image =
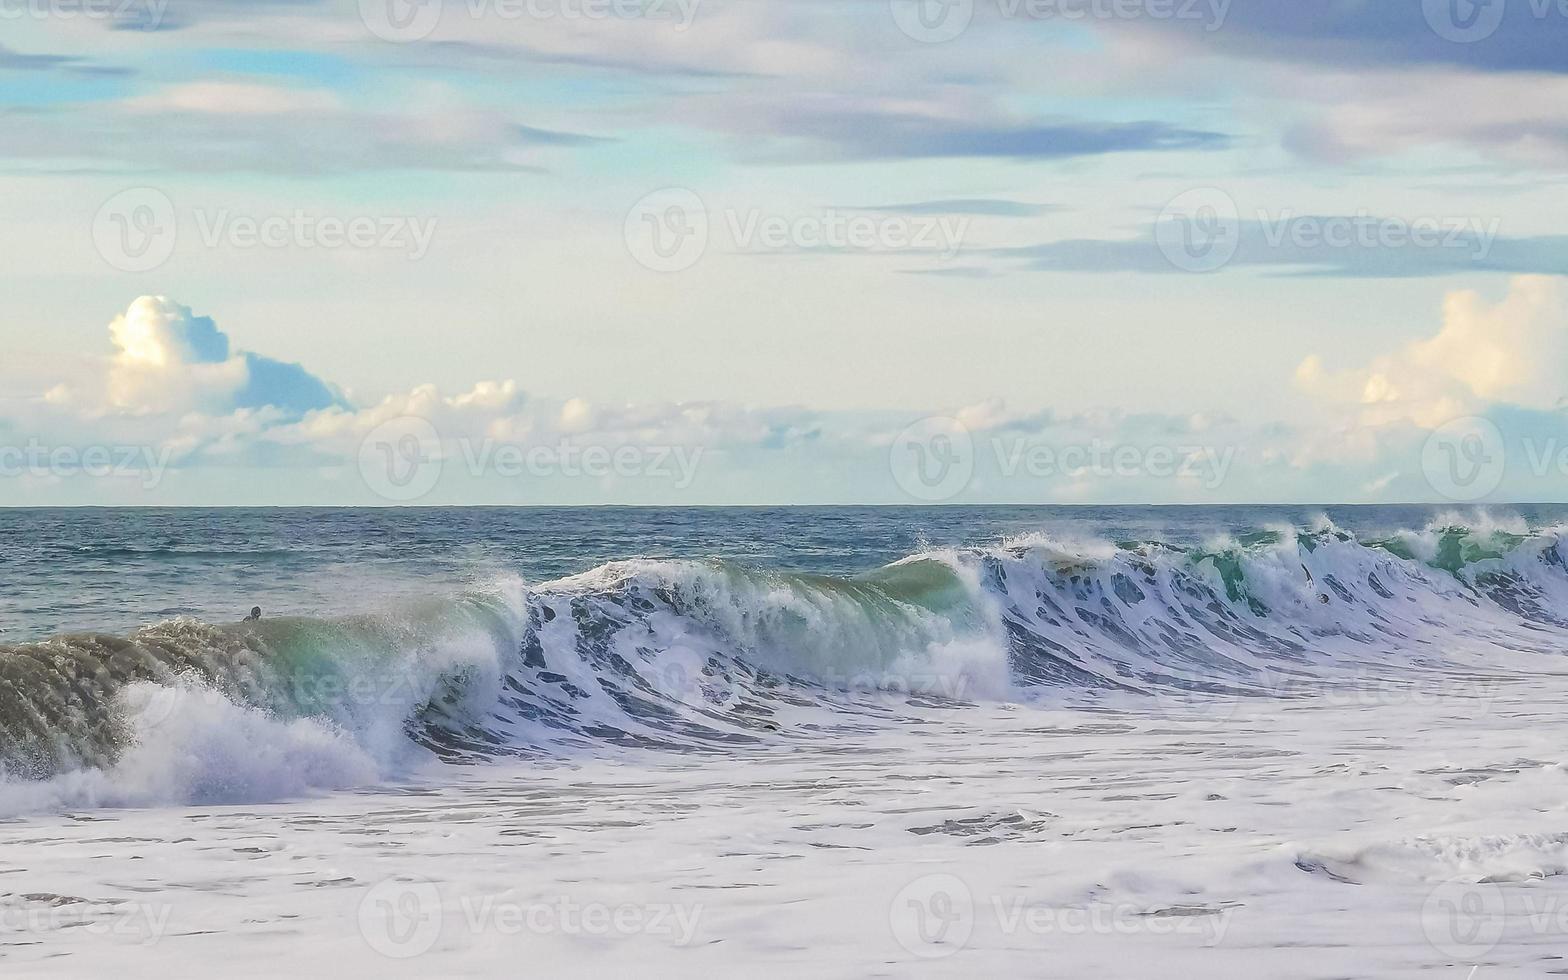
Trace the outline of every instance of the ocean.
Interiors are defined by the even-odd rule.
[[[519,969],[665,976],[743,967],[769,976],[1015,973],[1140,975],[1182,969],[1214,976],[1414,976],[1479,962],[1491,977],[1560,971],[1568,918],[1568,784],[1556,722],[1568,685],[1568,505],[1472,508],[1324,506],[1120,507],[0,510],[0,963],[12,975],[110,972],[134,946],[138,973],[182,976],[217,958],[241,974],[476,975]]]

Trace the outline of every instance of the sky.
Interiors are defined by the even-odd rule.
[[[0,0],[0,505],[254,505],[1427,502],[1568,501],[1568,1],[1519,0],[189,0]]]

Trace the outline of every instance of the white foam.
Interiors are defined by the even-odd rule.
[[[111,768],[69,772],[41,782],[0,781],[0,812],[15,813],[41,809],[92,807],[139,807],[180,804],[252,803],[297,797],[313,791],[340,789],[373,783],[382,776],[381,766],[351,735],[331,722],[314,718],[281,720],[258,708],[238,705],[209,690],[195,686],[172,688],[142,682],[125,688],[121,698],[135,741]]]

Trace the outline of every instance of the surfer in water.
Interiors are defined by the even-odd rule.
[[[249,616],[245,618],[244,622],[255,622],[260,620],[262,615],[261,607],[257,606],[252,609]]]

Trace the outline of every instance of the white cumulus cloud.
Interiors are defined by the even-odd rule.
[[[1332,371],[1318,354],[1306,358],[1295,372],[1299,386],[1331,403],[1354,407],[1362,424],[1377,425],[1404,420],[1432,429],[1457,416],[1476,413],[1492,402],[1539,410],[1560,408],[1568,395],[1568,379],[1562,368],[1568,361],[1568,293],[1560,277],[1524,276],[1513,278],[1507,296],[1493,304],[1474,291],[1454,291],[1445,298],[1442,328],[1434,335],[1359,367]]]

